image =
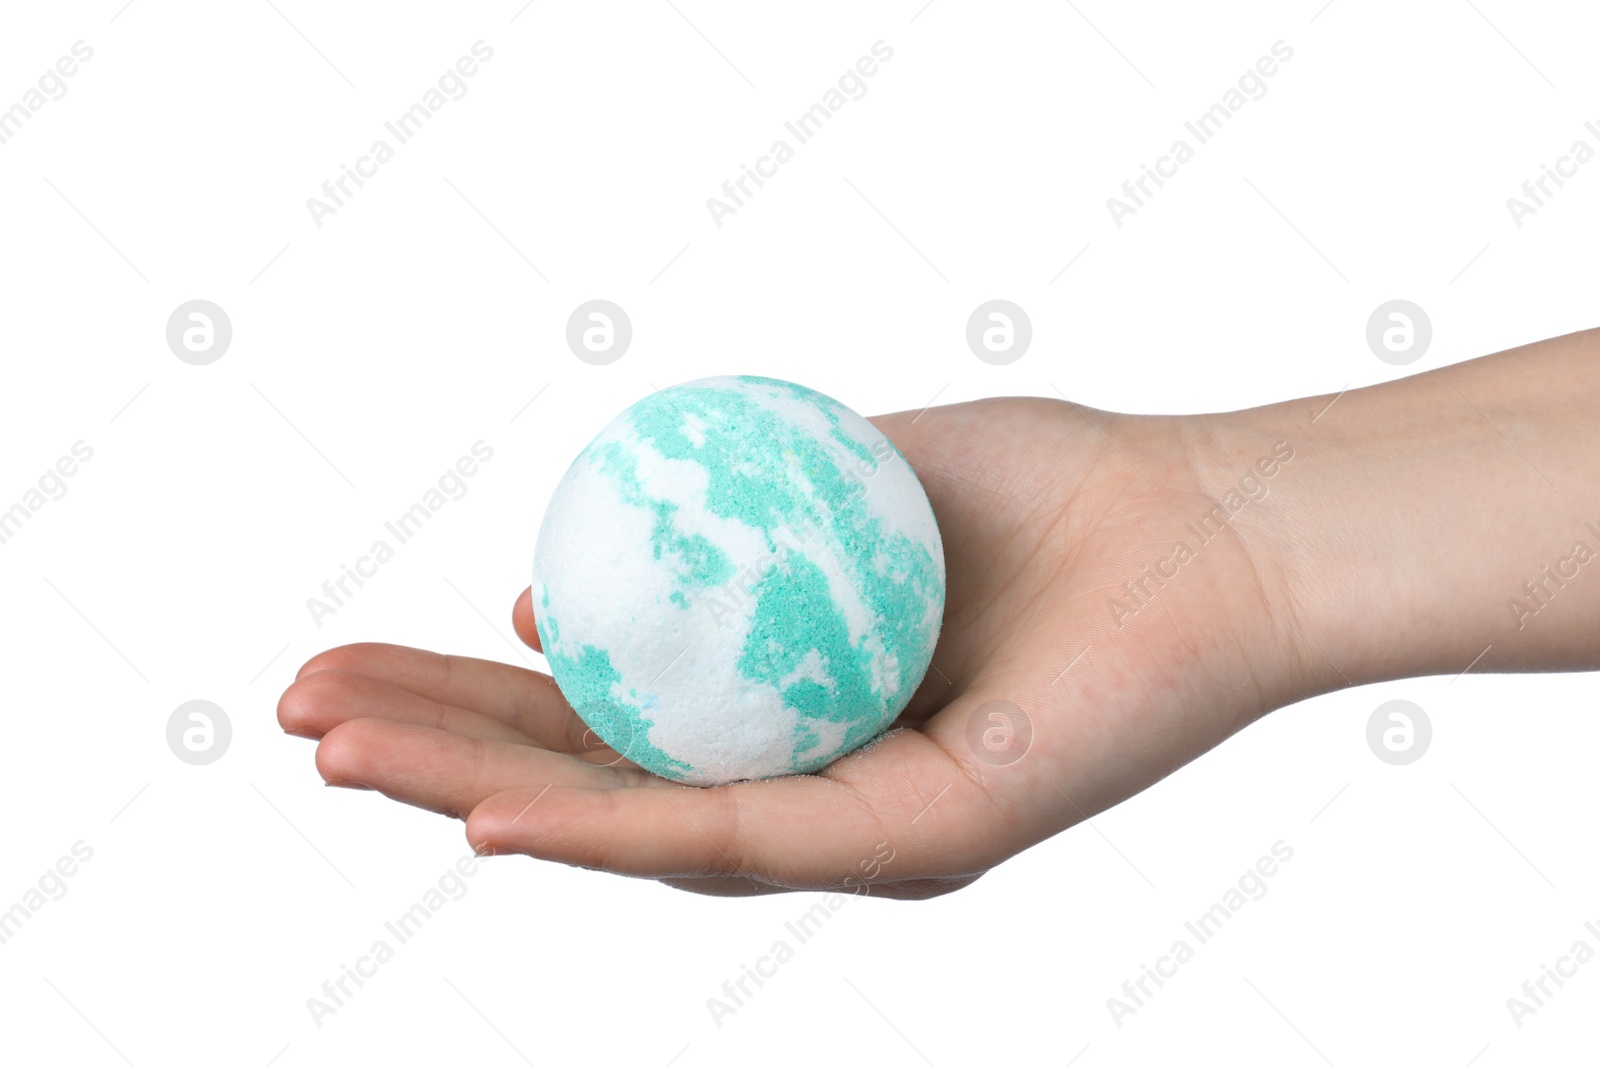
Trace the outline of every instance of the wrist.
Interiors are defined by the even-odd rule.
[[[1231,624],[1232,642],[1261,695],[1260,714],[1348,684],[1306,632],[1306,615],[1313,606],[1306,590],[1307,554],[1314,552],[1297,522],[1296,487],[1303,491],[1312,462],[1322,455],[1322,447],[1309,441],[1291,408],[1270,407],[1222,414],[1194,416],[1181,420],[1196,482],[1209,507],[1184,526],[1183,533],[1202,549],[1226,536],[1238,559],[1210,594]]]
[[[1598,396],[1593,356],[1563,339],[1348,393],[1303,399],[1223,417],[1233,428],[1235,457],[1267,438],[1288,440],[1296,456],[1273,481],[1271,493],[1243,517],[1245,535],[1258,542],[1267,573],[1261,590],[1295,648],[1303,695],[1394,678],[1473,671],[1593,669],[1596,665],[1600,615],[1600,488],[1588,461],[1600,447],[1590,414]]]

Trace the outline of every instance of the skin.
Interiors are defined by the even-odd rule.
[[[1361,390],[1229,413],[1179,417],[1118,415],[1048,398],[991,399],[874,418],[919,474],[942,530],[949,583],[944,625],[930,672],[892,732],[816,774],[705,789],[676,785],[642,771],[595,741],[547,675],[504,664],[382,644],[343,645],[307,661],[277,707],[284,730],[317,741],[316,766],[329,785],[374,789],[393,799],[465,820],[468,842],[483,855],[518,853],[720,895],[827,889],[919,900],[964,887],[1007,858],[1141,791],[1270,711],[1346,686],[1427,674],[1600,669],[1600,561],[1560,564],[1580,541],[1600,551],[1600,331],[1586,331]],[[1127,591],[1183,541],[1192,553],[1134,600]],[[537,649],[528,590],[512,610],[517,634]],[[1194,525],[1220,501],[1234,513],[1202,541]],[[1542,576],[1545,564],[1576,574],[1558,584]],[[1544,580],[1539,600],[1523,584]]]

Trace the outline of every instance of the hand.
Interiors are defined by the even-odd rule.
[[[815,774],[705,788],[676,785],[633,766],[594,739],[545,674],[490,662],[374,643],[339,647],[310,659],[278,704],[284,730],[318,740],[317,767],[329,784],[371,788],[409,804],[466,819],[467,840],[483,854],[517,853],[667,882],[680,888],[725,896],[798,889],[840,889],[901,898],[926,898],[968,885],[997,863],[1145,788],[1271,708],[1304,693],[1298,644],[1268,598],[1283,596],[1283,579],[1261,548],[1215,518],[1205,544],[1190,533],[1256,458],[1274,454],[1271,433],[1235,433],[1224,450],[1217,419],[1115,416],[1053,399],[996,399],[874,419],[914,467],[928,492],[945,544],[948,590],[943,630],[927,677],[891,733]],[[526,590],[512,613],[518,635],[539,647]],[[1195,551],[1192,560],[1171,559],[1180,539]]]

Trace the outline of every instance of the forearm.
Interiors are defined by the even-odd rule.
[[[1271,494],[1245,519],[1255,552],[1265,556],[1262,591],[1299,654],[1298,687],[1318,690],[1408,676],[1476,671],[1600,670],[1600,329],[1538,343],[1383,385],[1223,416],[1238,430],[1243,455],[1267,438],[1288,440],[1296,456],[1273,481]]]

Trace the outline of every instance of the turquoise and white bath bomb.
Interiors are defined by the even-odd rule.
[[[572,707],[605,743],[650,772],[697,786],[815,770],[877,736],[904,708],[929,666],[942,618],[945,584],[942,544],[934,515],[915,473],[889,440],[868,421],[828,396],[792,383],[760,377],[717,377],[658,391],[624,411],[584,449],[561,480],[546,512],[535,555],[533,581],[535,622],[554,678]]]

